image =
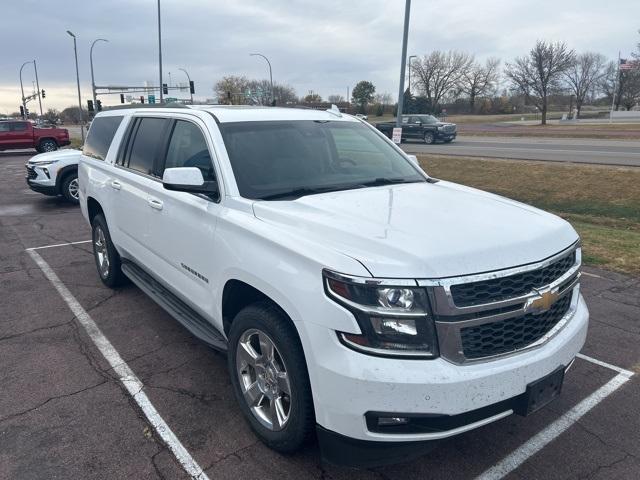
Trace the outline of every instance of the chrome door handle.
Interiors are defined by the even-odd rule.
[[[150,199],[149,198],[148,203],[150,207],[158,210],[162,210],[163,206],[163,202],[159,200],[155,199]]]
[[[121,189],[121,185],[117,180],[116,182],[115,180],[111,182],[111,187],[116,190],[120,190]]]

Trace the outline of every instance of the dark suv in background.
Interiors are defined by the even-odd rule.
[[[402,142],[411,139],[421,140],[428,144],[432,144],[439,140],[448,143],[457,137],[457,129],[456,124],[442,122],[432,115],[422,114],[415,114],[411,115],[402,115]],[[391,139],[393,129],[396,125],[395,121],[379,123],[375,124],[375,127],[386,135]]]

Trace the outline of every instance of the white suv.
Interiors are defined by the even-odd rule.
[[[26,181],[29,187],[34,191],[47,195],[54,196],[61,195],[70,202],[76,204],[78,203],[78,186],[77,171],[79,160],[82,154],[82,151],[71,149],[58,150],[58,151],[42,153],[31,158],[26,165]]]
[[[405,153],[369,124],[340,112],[277,108],[204,106],[178,108],[139,108],[101,112],[95,118],[79,168],[81,210],[92,226],[95,260],[101,280],[111,288],[129,278],[200,339],[228,353],[229,376],[242,411],[257,435],[270,447],[285,452],[296,450],[316,431],[324,457],[332,462],[369,465],[392,462],[423,450],[436,440],[476,428],[514,413],[530,414],[559,394],[565,372],[585,341],[589,313],[579,290],[581,252],[578,235],[567,222],[543,211],[491,194],[429,177]]]

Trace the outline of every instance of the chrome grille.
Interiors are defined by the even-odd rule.
[[[462,328],[460,332],[464,355],[468,359],[474,359],[493,356],[515,351],[535,342],[541,338],[555,326],[566,314],[571,304],[571,295],[566,295],[545,312],[540,314],[527,314],[495,322],[487,323],[472,327]]]
[[[38,175],[37,174],[35,170],[31,167],[27,166],[26,168],[27,170],[27,178],[30,179],[36,179]]]
[[[481,361],[535,347],[547,341],[569,321],[577,307],[579,296],[579,285],[581,258],[581,249],[576,245],[538,263],[489,273],[451,278],[430,280],[418,280],[419,285],[427,287],[434,316],[441,356],[454,363],[459,364]]]
[[[534,289],[547,285],[559,278],[571,268],[575,262],[575,251],[573,253],[545,267],[538,269],[517,274],[488,280],[456,285],[451,285],[451,293],[455,304],[462,307],[498,301],[528,293]]]
[[[443,130],[444,130],[445,133],[454,133],[456,130],[456,126],[454,125],[445,125]]]

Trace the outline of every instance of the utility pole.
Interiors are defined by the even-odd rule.
[[[158,28],[158,34],[159,68],[159,78],[160,104],[163,104],[163,90],[162,85],[163,81],[162,66],[162,52],[161,29],[161,15],[160,0],[157,0],[157,6]]]
[[[41,98],[41,91],[39,85],[36,63],[35,58],[33,61],[35,75],[37,92],[38,96],[40,113],[40,117],[44,116],[43,115],[43,112]]]
[[[190,95],[191,101],[192,106],[193,104],[193,95],[191,92],[191,80],[189,75],[185,68],[179,68],[179,70],[183,71],[186,75],[188,79]]]
[[[71,31],[67,30],[67,33],[73,38],[74,48],[75,61],[77,82],[77,88],[79,107],[79,117],[81,133],[82,142],[84,143],[85,139],[84,129],[84,125],[82,111],[81,92],[80,88],[79,73],[78,63],[77,48],[76,37]]]
[[[26,102],[24,92],[22,77],[22,71],[24,67],[25,66],[30,63],[33,63],[30,61],[26,61],[21,67],[19,73],[21,89],[22,99],[22,104],[24,113],[23,118],[24,120],[26,117]]]
[[[266,56],[259,53],[250,53],[250,56],[259,56],[265,59],[268,65],[269,69],[270,80],[271,98],[271,104],[273,105],[275,99],[274,94],[273,83],[272,74],[272,70],[270,62]]]
[[[404,25],[403,40],[401,58],[400,79],[397,114],[396,127],[400,128],[402,124],[402,116],[403,104],[404,90],[405,70],[407,50],[408,35],[411,0],[406,0],[405,10]]]
[[[92,42],[90,49],[90,69],[91,75],[92,91],[93,103],[95,107],[97,104],[97,98],[95,81],[94,77],[93,58],[92,54],[94,46],[98,41],[108,42],[108,39],[98,38]]]
[[[612,123],[612,120],[615,102],[619,79],[620,73],[621,52],[619,51],[616,76],[614,83],[614,88],[612,94],[612,102],[609,119],[609,123]]]

